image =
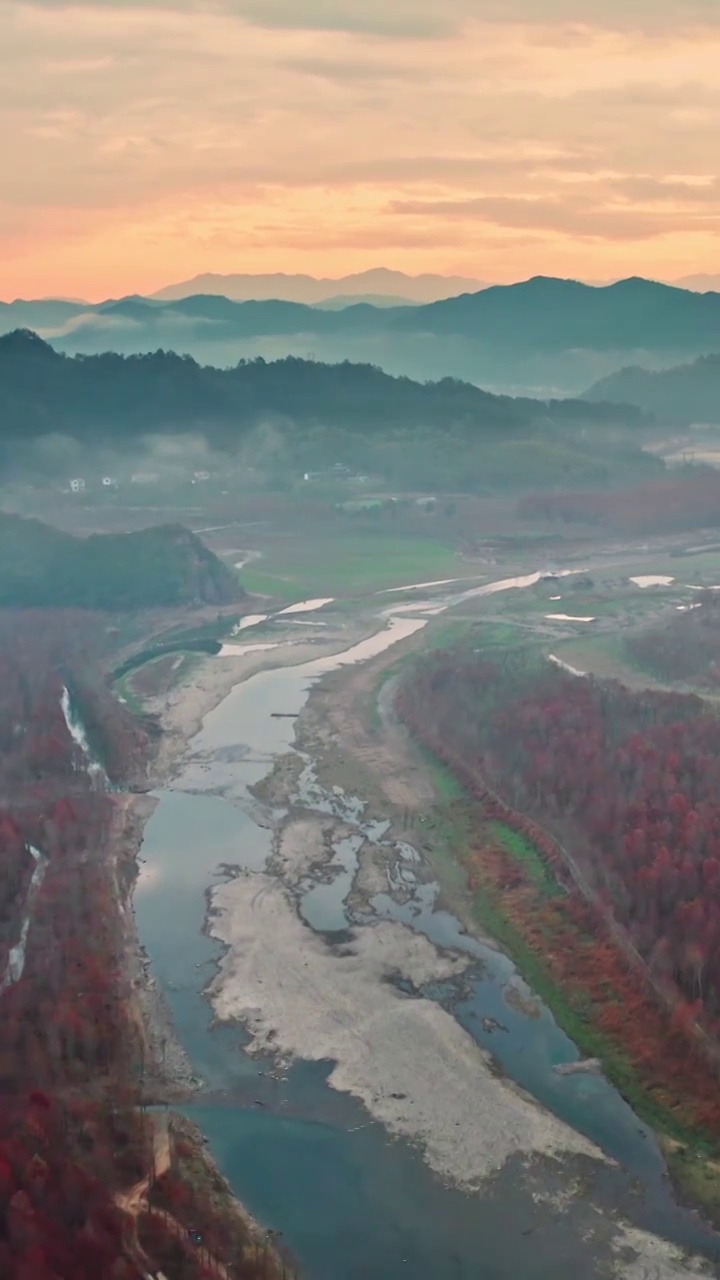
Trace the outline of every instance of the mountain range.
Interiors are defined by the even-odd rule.
[[[299,274],[225,274],[207,273],[164,287],[150,296],[165,302],[197,294],[219,294],[237,301],[258,300],[284,300],[316,305],[342,306],[361,301],[375,305],[427,303],[490,287],[488,283],[472,277],[462,277],[428,273],[415,276],[385,268],[376,268],[338,278],[320,278]],[[677,287],[700,292],[720,290],[720,274],[701,273],[666,282]],[[618,279],[585,281],[589,286],[602,287],[615,283]]]
[[[634,277],[601,287],[562,279],[539,277],[517,284],[493,286],[428,303],[380,307],[361,302],[338,311],[285,300],[237,301],[220,294],[198,294],[171,300],[133,296],[92,306],[66,301],[0,303],[0,332],[24,326],[36,330],[60,351],[89,354],[110,349],[126,354],[165,349],[189,353],[201,361],[217,365],[234,364],[241,357],[277,358],[288,355],[332,361],[347,359],[381,365],[387,372],[421,378],[458,377],[502,391],[533,393],[542,398],[582,392],[589,384],[629,363],[657,369],[720,350],[720,292],[700,293]]]
[[[687,275],[673,282],[678,287],[701,292],[714,291],[720,290],[720,273],[699,273],[701,274]]]
[[[206,273],[161,289],[150,296],[161,301],[171,301],[197,294],[222,296],[238,301],[286,300],[312,305],[356,299],[369,302],[373,299],[394,300],[401,304],[430,302],[483,288],[483,282],[473,278],[427,274],[415,276],[384,268],[376,268],[338,278],[316,278],[309,275],[276,273],[267,275],[251,274],[222,274]]]
[[[176,453],[187,455],[187,437],[202,438],[224,476],[231,456],[245,476],[249,468],[289,483],[312,470],[327,468],[329,459],[408,488],[474,490],[483,486],[556,483],[558,474],[571,475],[581,482],[607,482],[613,475],[646,474],[659,464],[641,449],[653,421],[635,408],[566,399],[550,401],[501,397],[454,379],[428,384],[390,376],[375,366],[346,363],[331,365],[291,358],[272,363],[259,359],[228,369],[211,368],[177,354],[65,356],[29,331],[17,331],[0,337],[0,463],[6,471],[42,473],[64,481],[120,462],[130,471],[141,471],[147,451],[164,467],[169,455],[156,442],[184,438]]]

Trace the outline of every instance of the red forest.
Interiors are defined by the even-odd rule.
[[[686,478],[659,480],[617,491],[584,491],[528,494],[519,501],[517,511],[521,519],[598,525],[627,532],[679,531],[705,527],[714,527],[720,524],[720,473],[715,469],[697,467],[697,474]]]
[[[500,817],[519,809],[528,816],[527,829],[562,881],[582,893],[595,909],[596,927],[618,921],[631,948],[644,963],[656,989],[675,1007],[675,1019],[688,1025],[697,1018],[714,1038],[720,1035],[720,719],[693,695],[632,693],[617,683],[578,679],[549,666],[519,662],[494,663],[474,655],[440,653],[421,664],[400,693],[399,708],[406,719],[471,788],[488,786],[510,806]]]
[[[172,1124],[159,1144],[159,1121],[145,1109],[144,1035],[125,958],[126,936],[118,898],[129,871],[121,864],[117,837],[128,800],[109,783],[137,770],[148,747],[143,731],[111,695],[100,676],[104,637],[96,621],[81,614],[1,613],[0,618],[0,1275],[3,1280],[138,1280],[166,1269],[167,1280],[272,1276],[281,1274],[274,1254],[257,1263],[255,1245],[247,1231],[219,1228],[217,1206],[180,1193],[182,1178]],[[70,732],[62,707],[63,689],[70,689],[107,772],[89,769],[85,752]],[[205,1237],[218,1245],[216,1254],[198,1246],[188,1234],[189,1215],[204,1206]]]
[[[705,690],[715,691],[720,683],[720,591],[712,589],[698,592],[696,600],[682,613],[664,625],[628,634],[624,641],[624,648],[631,661],[662,680],[685,681]]]

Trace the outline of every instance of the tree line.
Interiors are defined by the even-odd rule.
[[[471,887],[488,886],[522,937],[568,991],[571,1006],[612,1038],[661,1101],[720,1138],[717,1080],[720,1058],[720,721],[696,695],[632,692],[616,682],[573,677],[525,653],[494,659],[462,648],[431,654],[413,667],[401,685],[397,709],[416,735],[454,772],[478,807],[465,856]],[[500,828],[517,832],[531,846],[557,892],[500,838]],[[620,1070],[617,1081],[626,1088],[629,1079]]]
[[[659,478],[613,491],[577,491],[562,489],[554,492],[528,493],[518,501],[518,516],[529,521],[547,521],[555,523],[577,523],[615,529],[627,533],[675,531],[716,526],[720,523],[720,472],[712,467],[696,466],[686,468],[681,476]]]
[[[715,691],[720,681],[720,592],[712,589],[697,592],[697,597],[680,616],[676,616],[664,624],[628,634],[623,641],[624,649],[631,662],[663,680],[687,682],[698,688]]]
[[[200,365],[192,358],[161,350],[150,354],[124,356],[110,352],[99,355],[62,356],[32,332],[20,330],[0,337],[0,419],[3,442],[60,432],[95,441],[116,441],[151,431],[203,430],[220,448],[236,441],[243,430],[268,416],[309,424],[318,422],[380,435],[393,428],[452,427],[456,433],[513,434],[567,428],[646,428],[652,420],[637,408],[570,400],[534,400],[495,395],[453,378],[424,383],[389,375],[373,365],[348,363],[328,364],[292,357],[266,363],[265,359],[243,360],[227,370]]]

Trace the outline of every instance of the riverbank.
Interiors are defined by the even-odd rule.
[[[717,1091],[717,1069],[674,1023],[670,1011],[648,984],[638,956],[629,960],[621,944],[621,931],[599,927],[597,914],[569,875],[563,873],[563,853],[548,834],[488,792],[477,768],[456,757],[423,715],[410,682],[400,699],[399,711],[425,755],[435,784],[434,832],[466,874],[472,892],[474,918],[498,940],[580,1049],[601,1061],[606,1075],[657,1134],[680,1199],[700,1208],[716,1226],[720,1225],[720,1135],[712,1099]]]
[[[150,971],[148,958],[139,940],[133,909],[133,897],[138,879],[142,874],[141,848],[146,825],[157,805],[157,799],[151,795],[126,793],[113,795],[113,813],[108,840],[116,897],[124,943],[124,971],[122,978],[129,1015],[138,1033],[145,1099],[149,1102],[183,1101],[200,1087],[188,1059],[177,1038],[166,1001]]]
[[[330,1086],[358,1098],[389,1131],[421,1145],[432,1168],[460,1186],[473,1187],[515,1153],[583,1155],[602,1161],[600,1149],[547,1112],[505,1078],[500,1080],[491,1058],[439,1003],[421,996],[422,987],[458,976],[470,965],[470,957],[435,945],[403,924],[387,922],[356,923],[377,887],[387,887],[388,847],[363,837],[357,877],[352,882],[354,920],[351,940],[337,944],[310,929],[299,915],[299,898],[309,875],[315,885],[331,879],[339,840],[347,839],[352,829],[338,817],[319,818],[296,791],[306,754],[284,754],[257,790],[289,815],[276,826],[272,859],[264,874],[241,875],[212,891],[208,930],[228,949],[208,992],[218,1019],[239,1021],[251,1037],[250,1051],[334,1063]],[[173,774],[177,786],[180,764],[200,792],[213,753],[187,745],[211,711],[234,689],[265,669],[295,666],[339,652],[378,629],[355,623],[318,642],[285,642],[273,650],[205,660],[194,668],[191,682],[175,687],[163,706],[151,703],[147,709],[160,716],[164,733],[152,777],[158,782]],[[396,806],[409,802],[414,789],[404,778],[400,759],[394,771],[384,774]],[[242,793],[229,782],[220,789],[225,798],[238,803]],[[299,742],[307,746],[307,725],[303,716]],[[328,678],[342,688],[345,669]],[[351,772],[355,790],[359,781],[353,765]],[[342,765],[342,753],[335,753],[335,766]],[[349,669],[351,680],[364,666]],[[273,937],[272,949],[261,941]],[[452,1091],[442,1087],[451,1077]]]
[[[148,1097],[183,1102],[203,1089],[178,1038],[166,998],[151,970],[149,959],[139,940],[132,904],[136,885],[142,885],[145,873],[141,851],[145,827],[158,802],[154,792],[177,781],[194,735],[198,733],[206,716],[222,703],[235,686],[265,668],[296,664],[331,652],[366,635],[362,626],[353,626],[347,635],[343,625],[334,632],[315,641],[297,641],[287,636],[270,649],[256,648],[248,636],[246,652],[225,657],[201,657],[188,669],[177,668],[168,686],[144,696],[142,712],[156,721],[160,731],[147,762],[145,782],[149,792],[115,798],[115,818],[112,845],[117,866],[116,881],[125,939],[126,973],[129,1006],[144,1047],[144,1070]]]
[[[160,1217],[163,1227],[180,1239],[187,1250],[187,1230],[176,1219],[176,1195],[181,1197],[182,1216],[201,1226],[208,1260],[221,1280],[231,1280],[240,1266],[243,1274],[269,1280],[288,1280],[297,1273],[294,1262],[281,1251],[272,1233],[263,1228],[236,1196],[220,1171],[199,1128],[180,1112],[173,1110],[155,1119],[156,1149],[152,1174],[121,1197],[123,1209],[137,1218],[140,1234]],[[138,879],[144,874],[140,851],[146,826],[157,806],[156,796],[137,794],[116,795],[108,843],[112,859],[116,898],[124,941],[125,970],[121,981],[126,993],[127,1008],[141,1047],[142,1104],[182,1107],[202,1092],[203,1083],[194,1072],[188,1056],[179,1040],[166,997],[151,970],[150,960],[138,936],[133,908],[133,896]],[[158,1161],[157,1138],[164,1133],[165,1158]],[[165,1187],[163,1177],[172,1179]]]
[[[223,1240],[223,1253],[232,1260],[224,1275],[219,1270],[220,1280],[233,1280],[237,1275],[255,1277],[259,1280],[298,1280],[296,1264],[272,1232],[264,1228],[237,1198],[212,1155],[207,1140],[198,1126],[185,1115],[173,1113],[170,1124],[178,1175],[183,1184],[191,1188],[197,1211],[197,1220],[210,1223],[213,1234]]]
[[[441,1005],[419,994],[426,985],[459,976],[469,965],[469,958],[443,952],[405,926],[388,922],[353,928],[351,939],[334,944],[312,932],[298,917],[291,895],[273,876],[242,875],[212,893],[211,931],[228,949],[208,993],[219,1019],[240,1021],[251,1037],[247,1052],[334,1064],[327,1080],[331,1087],[361,1100],[371,1115],[392,1133],[420,1145],[433,1170],[470,1192],[514,1154],[583,1155],[603,1159],[597,1148],[557,1120],[493,1071],[491,1059]]]
[[[355,788],[370,798],[371,812],[393,814],[393,833],[422,845],[441,883],[444,901],[459,915],[471,933],[492,945],[501,945],[520,966],[526,979],[552,1010],[559,1022],[587,1054],[597,1054],[608,1073],[632,1104],[656,1128],[679,1198],[691,1207],[699,1206],[717,1226],[720,1221],[720,1164],[710,1154],[706,1141],[672,1109],[672,1104],[645,1091],[632,1066],[602,1030],[595,1030],[575,1001],[567,996],[544,962],[529,946],[516,919],[503,910],[503,871],[507,880],[508,861],[494,868],[498,875],[479,884],[477,851],[468,861],[467,849],[473,838],[460,810],[467,797],[442,766],[412,738],[392,709],[402,667],[420,645],[420,637],[406,644],[402,660],[390,653],[359,671],[331,674],[313,691],[298,725],[297,743],[316,760],[319,775],[329,787],[340,778],[353,777]],[[514,867],[527,869],[529,852],[540,881],[548,881],[540,855],[523,847],[509,830],[504,846]],[[662,1264],[638,1262],[634,1275],[665,1275]],[[368,893],[381,891],[383,876],[370,879]],[[535,910],[529,898],[524,901],[528,920]],[[584,1064],[573,1064],[567,1073],[582,1071]]]
[[[430,912],[446,904],[472,931],[454,934],[455,944],[439,946],[399,919],[380,919],[372,900],[385,894],[388,911],[412,913],[435,872],[422,856],[436,836],[423,820],[435,800],[432,782],[403,730],[386,714],[393,683],[383,685],[378,734],[369,729],[372,689],[397,660],[397,650],[324,674],[315,667],[293,670],[299,646],[289,644],[285,663],[275,662],[280,650],[240,657],[246,675],[219,673],[237,687],[216,715],[206,713],[201,736],[188,746],[179,730],[172,790],[188,796],[221,797],[269,828],[269,853],[261,861],[241,844],[225,861],[229,881],[212,891],[208,930],[225,948],[210,990],[218,1017],[245,1028],[255,1053],[274,1055],[279,1063],[332,1062],[330,1084],[338,1093],[361,1099],[380,1127],[423,1148],[429,1163],[449,1181],[481,1188],[477,1204],[485,1203],[510,1168],[518,1195],[536,1184],[539,1205],[556,1174],[567,1188],[599,1187],[608,1164],[599,1148],[499,1074],[496,1062],[424,985],[462,985],[475,966],[467,958],[479,932],[462,870],[445,857],[442,895]],[[679,1277],[690,1274],[671,1247],[655,1241],[641,1257],[628,1246],[602,1275]],[[174,707],[174,723],[198,724],[197,700],[190,698],[190,708]],[[507,1006],[533,1004],[521,984],[507,983]],[[206,704],[219,696],[219,676],[201,673]],[[578,1221],[580,1191],[569,1193],[566,1232]],[[417,1064],[428,1059],[434,1066],[428,1098]],[[403,641],[403,656],[423,643],[420,633]],[[452,1115],[452,1095],[456,1078],[462,1107]],[[355,638],[344,628],[344,645],[327,645],[337,652]],[[610,1237],[616,1238],[617,1214],[610,1216]],[[448,1127],[463,1137],[448,1140]]]
[[[330,656],[362,640],[376,631],[377,626],[361,618],[343,618],[330,630],[309,640],[282,633],[256,640],[253,632],[241,633],[237,643],[227,646],[228,653],[210,658],[200,658],[167,689],[155,694],[151,693],[144,700],[144,712],[157,719],[162,731],[147,777],[148,784],[153,790],[172,782],[178,773],[190,742],[201,729],[203,721],[236,687],[260,671],[300,665],[311,660]]]

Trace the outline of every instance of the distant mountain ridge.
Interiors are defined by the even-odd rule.
[[[380,308],[420,305],[412,300],[402,296],[371,294],[364,294],[353,295],[345,294],[343,295],[336,295],[312,304],[316,309],[333,310],[341,310],[354,305],[364,304]]]
[[[195,294],[167,302],[135,296],[106,302],[90,309],[78,304],[18,302],[0,305],[0,322],[7,332],[46,307],[52,308],[52,320],[60,331],[53,339],[60,348],[69,337],[76,346],[80,334],[93,350],[108,344],[111,330],[108,321],[132,322],[136,338],[177,348],[177,340],[191,335],[193,322],[200,327],[195,334],[207,337],[212,324],[215,338],[300,334],[347,334],[354,335],[426,333],[480,339],[491,349],[508,346],[520,352],[526,348],[554,351],[571,348],[614,349],[632,348],[692,350],[698,343],[720,348],[720,292],[703,294],[633,277],[602,288],[550,277],[535,277],[519,284],[494,286],[421,305],[407,305],[379,308],[361,302],[336,312],[307,304],[273,299],[239,302],[220,294]]]
[[[389,372],[419,379],[451,376],[513,394],[539,398],[581,393],[591,382],[628,364],[664,367],[720,349],[720,292],[700,293],[634,277],[601,287],[541,275],[514,285],[496,285],[429,303],[377,306],[360,300],[340,308],[276,299],[239,302],[220,294],[196,294],[170,301],[132,296],[89,307],[71,303],[22,301],[0,305],[0,332],[30,327],[64,352],[92,354],[110,350],[128,354],[167,350],[185,352],[208,365],[233,365],[242,357],[282,358],[287,355],[330,362],[342,360],[379,365]]]
[[[237,301],[258,301],[279,300],[299,302],[310,305],[328,301],[339,296],[353,297],[359,295],[365,299],[373,295],[384,298],[395,298],[408,302],[424,303],[483,288],[483,282],[477,279],[428,273],[415,276],[385,268],[375,268],[337,278],[319,278],[302,274],[226,274],[206,273],[163,288],[150,295],[154,299],[170,301],[196,294],[219,294]]]
[[[509,282],[501,286],[477,278],[429,273],[414,276],[387,268],[374,268],[367,271],[333,279],[300,274],[228,274],[206,273],[165,287],[147,296],[168,302],[195,293],[213,294],[220,293],[236,301],[265,300],[273,299],[303,302],[314,305],[339,297],[350,299],[354,297],[373,304],[373,298],[382,299],[377,305],[386,305],[392,300],[401,303],[427,303],[492,287],[506,287],[510,284],[521,284],[524,280]],[[647,276],[648,281],[697,292],[720,291],[720,273],[696,273],[670,280],[656,280]],[[607,279],[585,279],[579,283],[595,288],[603,288],[619,282],[623,277],[612,277]]]
[[[675,286],[695,291],[705,292],[710,291],[720,291],[720,273],[702,273],[685,276],[672,282]]]

